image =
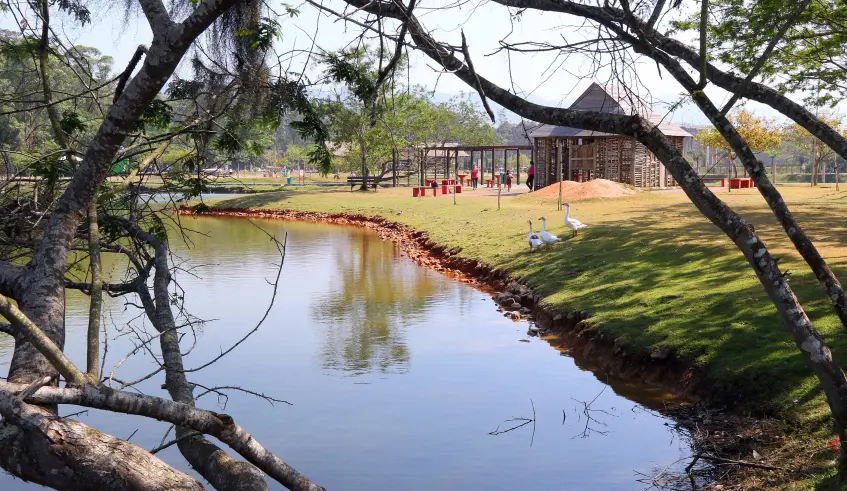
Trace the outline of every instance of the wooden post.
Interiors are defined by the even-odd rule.
[[[630,177],[631,181],[631,185],[636,186],[636,167],[637,153],[636,155],[637,149],[637,141],[635,137],[631,137],[632,141],[631,162],[631,175]]]
[[[561,158],[560,143],[558,139],[555,139],[554,141],[556,156],[557,154],[556,163],[556,170],[557,178],[559,186],[558,205],[558,210],[561,211],[562,207],[563,192],[562,173],[562,165]]]
[[[453,200],[454,206],[456,203],[457,196],[456,190],[457,192],[458,180],[458,150],[454,150],[454,171],[453,178],[454,176],[453,193]],[[449,156],[448,158],[448,165],[449,163]]]
[[[490,148],[491,154],[491,170],[492,180],[495,180],[495,169],[494,154],[494,150]]]
[[[520,159],[521,155],[521,150],[517,148],[516,163],[516,184],[520,186],[520,167],[521,163]]]

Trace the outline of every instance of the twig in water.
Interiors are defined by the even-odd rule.
[[[534,442],[534,437],[536,430],[536,412],[533,400],[530,398],[533,412],[533,418],[517,417],[509,418],[499,425],[497,427],[494,431],[488,433],[491,435],[498,435],[510,432],[525,426],[531,423],[533,424],[533,431],[530,444],[531,447]],[[513,424],[512,426],[504,430],[500,430],[501,425],[505,423]]]

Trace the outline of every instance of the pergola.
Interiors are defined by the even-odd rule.
[[[452,158],[454,169],[453,175],[458,174],[458,168],[460,154],[465,157],[470,157],[471,166],[476,162],[475,155],[479,154],[479,158],[481,173],[480,178],[484,177],[485,171],[484,167],[486,153],[491,151],[491,179],[495,181],[495,153],[502,151],[504,164],[508,161],[508,152],[512,151],[516,153],[517,162],[516,183],[520,185],[520,166],[521,152],[524,151],[532,153],[533,147],[529,145],[492,145],[470,146],[428,146],[418,149],[420,162],[419,176],[421,186],[426,180],[427,159],[432,158],[444,160],[445,177],[450,175],[450,163]]]

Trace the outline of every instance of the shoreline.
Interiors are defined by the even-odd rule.
[[[427,234],[386,218],[350,213],[332,213],[291,210],[247,210],[235,208],[214,208],[198,211],[184,205],[175,213],[182,215],[277,219],[369,228],[382,238],[397,244],[405,255],[418,264],[490,293],[501,310],[518,312],[522,308],[529,308],[531,313],[520,316],[536,322],[542,333],[555,336],[569,353],[575,354],[588,364],[610,376],[629,381],[637,381],[669,392],[689,403],[706,403],[711,406],[730,406],[732,401],[709,391],[708,377],[692,368],[681,366],[669,352],[656,352],[647,357],[629,355],[625,346],[618,345],[593,328],[591,321],[591,313],[586,311],[556,309],[546,304],[543,297],[520,283],[507,272],[492,267],[480,261],[460,257],[460,250],[448,249],[430,240]],[[510,297],[517,299],[520,304],[517,308],[503,308],[503,301]]]
[[[387,218],[356,213],[230,208],[203,208],[199,210],[183,204],[175,213],[182,215],[218,217],[276,219],[368,228],[386,240],[398,245],[402,253],[416,263],[484,291],[492,296],[499,311],[504,311],[506,316],[523,311],[521,318],[535,323],[539,329],[536,334],[554,347],[570,354],[580,368],[605,377],[608,385],[613,385],[612,379],[627,384],[637,384],[672,395],[674,399],[655,410],[676,421],[677,427],[688,432],[693,456],[712,455],[745,461],[757,449],[791,447],[782,457],[788,463],[808,449],[794,439],[786,423],[738,403],[740,395],[718,389],[709,379],[708,373],[685,365],[674,358],[673,353],[660,350],[647,356],[635,356],[627,352],[627,346],[619,345],[592,325],[590,312],[555,308],[546,303],[542,297],[504,271],[477,260],[460,257],[461,249],[449,249],[430,240],[428,234]],[[763,479],[788,484],[809,475],[786,471],[777,477],[770,471],[742,465],[719,478],[719,482],[736,484],[753,481],[761,483]],[[519,300],[520,308],[505,306],[511,299]],[[718,476],[719,466],[709,467],[714,477]],[[629,397],[640,404],[650,404],[641,399]]]

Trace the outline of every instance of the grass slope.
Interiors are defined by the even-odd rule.
[[[572,203],[572,214],[591,227],[572,240],[555,202],[530,195],[503,197],[500,211],[495,197],[463,193],[454,207],[451,197],[412,199],[410,189],[384,189],[374,193],[311,190],[285,191],[219,201],[216,206],[261,209],[294,209],[330,212],[348,212],[383,216],[429,233],[432,239],[445,246],[460,247],[462,256],[478,259],[514,274],[545,296],[554,307],[592,311],[597,328],[619,340],[630,352],[647,353],[665,346],[690,366],[705,367],[724,390],[735,391],[752,407],[763,407],[828,435],[826,403],[782,323],[743,256],[719,230],[700,215],[682,192],[645,192],[626,198],[587,200]],[[847,353],[847,342],[822,288],[796,252],[755,189],[717,192],[750,222],[786,270],[792,270],[791,282],[814,324],[825,337],[836,356]],[[845,210],[847,194],[825,186],[817,188],[782,186],[781,191],[796,216],[840,277],[847,277]],[[552,231],[565,238],[559,245],[531,254],[527,251],[527,218],[535,221],[544,214]]]

